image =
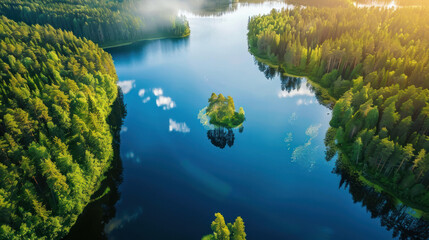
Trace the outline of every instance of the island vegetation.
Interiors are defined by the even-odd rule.
[[[2,16],[0,20],[0,181],[0,239],[60,239],[67,233],[99,187],[105,173],[109,168],[114,155],[112,136],[119,130],[110,126],[108,120],[113,103],[118,95],[117,78],[111,56],[91,41],[84,39],[79,39],[70,32],[54,28],[48,25],[44,26],[37,25],[29,26],[24,23],[17,23]]]
[[[203,237],[202,240],[245,240],[246,238],[245,228],[243,219],[241,217],[237,217],[234,223],[232,224],[230,223],[226,224],[224,218],[221,213],[216,213],[215,215],[216,219],[212,222],[211,227],[213,234],[210,234]]]
[[[48,0],[41,2],[37,0],[2,0],[0,3],[0,14],[16,21],[22,21],[28,24],[48,24],[56,28],[73,32],[76,36],[86,38],[95,42],[104,47],[116,45],[146,39],[165,37],[181,37],[188,36],[190,32],[189,26],[187,20],[183,17],[178,17],[175,13],[155,14],[144,11],[144,6],[142,2],[137,0],[114,0],[110,1],[90,0],[66,0],[60,1],[52,0]]]
[[[238,112],[235,111],[235,105],[232,97],[228,96],[226,99],[222,94],[217,95],[214,92],[209,99],[209,105],[206,109],[206,115],[210,117],[209,123],[215,126],[220,127],[229,128],[227,129],[236,128],[241,126],[245,120],[245,115],[244,111],[242,107],[240,107]]]
[[[201,109],[198,115],[198,118],[203,126],[207,129],[207,136],[213,145],[222,149],[227,146],[232,147],[234,143],[235,139],[235,135],[233,129],[238,128],[240,134],[244,131],[243,123],[245,120],[245,115],[244,111],[242,107],[239,108],[239,112],[235,112],[235,105],[232,97],[228,96],[226,99],[222,94],[217,95],[213,92],[208,101],[210,105],[202,109]]]
[[[362,178],[368,180],[412,206],[429,212],[429,103],[429,8],[400,8],[396,9],[376,8],[356,8],[351,6],[334,8],[297,8],[289,10],[273,11],[268,15],[251,17],[248,27],[249,31],[248,36],[249,48],[261,61],[278,66],[288,73],[305,76],[328,90],[329,94],[337,99],[331,122],[332,129],[328,133],[336,139],[335,143],[342,155],[340,161],[359,173]]]

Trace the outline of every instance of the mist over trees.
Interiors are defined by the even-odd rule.
[[[146,13],[141,5],[141,1],[135,0],[125,0],[121,1],[117,0],[110,1],[88,0],[69,0],[61,1],[49,0],[41,2],[36,0],[4,0],[0,2],[0,14],[16,21],[22,21],[28,24],[49,24],[56,28],[73,32],[77,37],[84,37],[97,43],[103,46],[124,42],[134,41],[147,38],[156,37],[180,37],[189,35],[190,32],[187,20],[183,17],[177,17],[175,13],[166,13],[167,16]]]

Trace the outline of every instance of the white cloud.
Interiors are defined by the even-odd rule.
[[[290,132],[287,134],[287,138],[286,136],[284,140],[285,143],[289,143],[293,141],[293,134],[294,133]]]
[[[173,108],[176,107],[176,103],[170,98],[172,97],[164,96],[163,93],[163,89],[161,88],[155,88],[153,89],[152,90],[153,94],[157,97],[156,101],[156,105],[159,107],[163,107],[163,110],[168,110]],[[145,103],[151,99],[149,98],[147,98],[143,100],[143,103]]]
[[[117,82],[117,84],[122,90],[123,94],[125,94],[129,93],[132,89],[133,88],[135,87],[135,80],[128,80],[124,81],[121,81]]]
[[[309,88],[303,87],[297,90],[294,90],[290,92],[284,91],[279,91],[278,96],[280,98],[292,98],[296,96],[310,96],[310,97],[314,96],[314,94]]]
[[[120,229],[124,227],[124,225],[138,218],[142,213],[143,212],[141,207],[136,208],[138,209],[132,211],[132,213],[125,213],[120,216],[113,219],[105,226],[105,230],[108,234],[112,232],[112,231],[116,229]]]
[[[161,96],[159,96],[157,100],[156,98],[156,104],[159,108],[160,107],[162,106],[164,110],[166,110],[174,108],[176,105],[174,101],[169,97]]]
[[[146,103],[151,99],[148,95],[148,97],[144,98],[142,102],[145,103]]]
[[[123,125],[120,131],[120,133],[127,132],[128,131],[128,127],[124,126]]]
[[[130,151],[131,152],[127,152],[125,157],[128,159],[133,159],[135,156],[134,152]]]
[[[317,124],[319,125],[311,125],[307,128],[305,134],[309,136],[310,136],[311,139],[315,138],[318,135],[320,127],[323,125],[321,124]]]
[[[160,88],[154,88],[153,90],[153,94],[156,96],[160,96],[163,95],[163,90]]]
[[[293,112],[290,117],[289,119],[289,123],[291,123],[297,120],[297,116],[296,112]]]
[[[139,97],[143,97],[145,93],[145,89],[140,89],[138,93]]]
[[[170,132],[175,131],[185,133],[189,133],[190,131],[189,127],[187,126],[185,122],[181,123],[177,122],[172,119],[169,119],[169,130]]]
[[[316,138],[322,125],[318,124],[319,125],[311,125],[306,129],[305,134],[309,137],[308,141],[304,144],[297,147],[296,147],[292,153],[291,160],[293,162],[298,162],[305,167],[310,171],[313,169],[316,163],[317,157],[315,157],[319,155],[317,153],[320,146],[320,145],[313,146],[312,141],[312,140]]]
[[[309,105],[314,103],[314,100],[313,99],[307,100],[309,99],[303,99],[301,98],[297,100],[297,104],[298,106],[303,105]]]

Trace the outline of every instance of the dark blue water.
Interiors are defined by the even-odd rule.
[[[186,39],[151,41],[109,50],[113,57],[128,113],[121,134],[121,153],[123,168],[123,181],[119,188],[120,199],[116,204],[116,216],[105,227],[105,233],[111,239],[198,239],[211,232],[210,225],[216,212],[221,212],[230,223],[238,216],[244,218],[248,239],[391,239],[393,234],[380,225],[380,219],[371,219],[371,214],[359,203],[355,203],[348,189],[339,188],[340,175],[332,173],[336,160],[326,162],[324,139],[330,120],[330,110],[320,104],[304,78],[292,87],[283,87],[279,76],[269,79],[260,71],[247,47],[247,22],[249,16],[267,13],[273,8],[286,7],[281,3],[268,3],[260,5],[238,5],[236,11],[215,17],[200,17],[188,14],[192,34]],[[199,111],[206,106],[212,92],[234,97],[236,108],[243,107],[246,113],[243,133],[233,129],[234,141],[231,147],[227,145],[223,148],[213,145],[207,134],[208,129],[203,126],[198,118]]]

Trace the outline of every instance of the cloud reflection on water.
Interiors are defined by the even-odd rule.
[[[141,215],[143,211],[141,207],[138,207],[136,210],[132,211],[134,213],[129,213],[125,212],[122,216],[112,219],[105,227],[105,231],[108,235],[109,234],[116,229],[120,229],[124,227],[124,225],[136,219]]]
[[[307,96],[311,97],[315,96],[311,89],[305,86],[299,89],[295,89],[291,91],[279,91],[278,93],[278,97],[281,98],[292,98],[298,96]]]
[[[292,162],[296,162],[302,165],[310,171],[313,169],[316,162],[318,149],[321,147],[319,145],[313,146],[312,144],[312,140],[316,138],[318,136],[320,127],[323,125],[321,124],[317,124],[319,125],[311,125],[306,129],[305,134],[309,137],[308,141],[304,144],[297,147],[293,150],[291,159]]]
[[[164,92],[162,88],[154,88],[153,90],[152,88],[152,93],[157,97],[156,101],[156,105],[163,108],[163,110],[168,110],[176,107],[176,103],[173,101],[171,97],[166,96],[162,95],[164,94]],[[143,102],[144,103],[148,102],[150,99],[150,97],[148,97],[144,99]]]
[[[159,96],[163,95],[163,91],[162,88],[154,88],[152,91],[155,96]]]
[[[122,126],[121,131],[120,129],[120,133],[124,133],[128,131],[128,127],[126,126]]]
[[[305,99],[302,98],[298,99],[296,103],[298,106],[303,105],[308,105],[313,104],[316,102],[312,99]]]
[[[170,132],[175,131],[177,132],[188,133],[190,132],[190,128],[187,126],[185,122],[182,123],[174,121],[174,120],[170,118],[169,121],[169,130]]]
[[[121,89],[124,95],[125,94],[126,94],[130,92],[135,86],[135,80],[127,80],[123,81],[118,81],[117,84]]]
[[[158,107],[162,107],[164,110],[168,110],[173,108],[176,107],[176,104],[170,97],[160,96],[156,99],[156,104]]]
[[[146,102],[150,101],[151,98],[149,96],[145,98],[141,101],[144,103],[148,103]]]

